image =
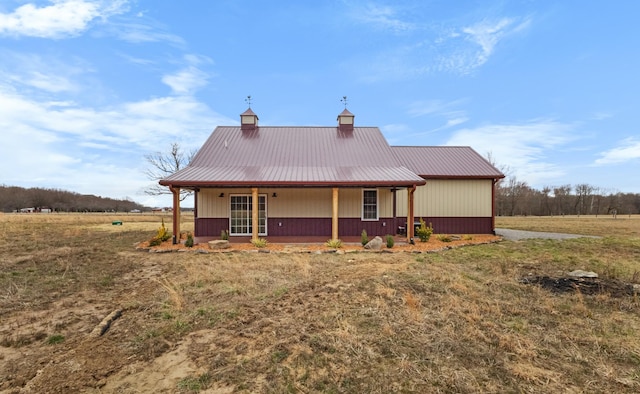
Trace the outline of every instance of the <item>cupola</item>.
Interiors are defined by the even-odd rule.
[[[256,130],[258,126],[258,116],[254,113],[250,107],[240,115],[241,119],[241,130]]]
[[[353,131],[354,125],[354,115],[345,108],[338,116],[337,121],[338,119],[338,127],[340,131]]]

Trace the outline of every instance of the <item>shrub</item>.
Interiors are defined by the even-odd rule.
[[[450,235],[444,234],[439,234],[438,236],[437,234],[437,239],[441,241],[442,242],[450,242],[452,241],[452,237]]]
[[[229,234],[228,230],[222,230],[221,233],[221,239],[224,240],[228,240],[229,236]]]
[[[365,229],[363,229],[361,235],[361,243],[363,246],[367,244],[369,242],[368,235]]]
[[[267,246],[268,245],[268,241],[266,239],[262,238],[258,238],[256,239],[252,239],[251,241],[252,245],[258,248],[263,248]]]
[[[433,228],[431,223],[427,227],[425,222],[421,217],[420,219],[420,225],[416,230],[416,234],[419,238],[421,242],[427,242],[433,232]]]
[[[185,246],[190,248],[194,246],[194,239],[192,234],[191,233],[187,233],[187,237],[185,242]]]
[[[167,229],[164,222],[164,218],[163,217],[162,222],[160,229],[159,227],[156,234],[149,242],[149,246],[157,246],[171,238],[171,234]]]
[[[465,235],[461,238],[464,240],[468,241],[473,240],[473,236],[471,235]]]
[[[325,246],[329,247],[330,248],[337,249],[342,247],[342,241],[339,239],[331,239],[327,241],[326,240]]]
[[[394,245],[394,237],[391,235],[386,235],[386,244],[387,248],[392,248]]]

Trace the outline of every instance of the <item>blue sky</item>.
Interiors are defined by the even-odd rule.
[[[178,142],[187,150],[198,149],[217,125],[235,125],[246,108],[245,97],[250,95],[261,125],[334,125],[343,105],[339,100],[346,95],[357,126],[378,126],[392,145],[465,145],[509,168],[509,173],[533,187],[586,183],[608,192],[640,192],[640,29],[637,24],[640,2],[632,1],[353,1],[349,0],[307,1],[41,0],[0,0],[0,184],[61,189],[116,198],[128,198],[152,206],[170,205],[170,199],[145,196],[145,154],[168,150],[172,141]]]

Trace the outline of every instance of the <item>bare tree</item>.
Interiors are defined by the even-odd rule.
[[[589,204],[588,197],[591,196],[594,190],[594,187],[588,184],[578,184],[574,186],[575,194],[575,203],[574,205],[575,211],[578,216],[582,214],[587,214],[587,205]]]
[[[564,185],[558,186],[553,188],[554,200],[556,208],[558,214],[563,216],[570,213],[570,209],[568,205],[572,189],[571,185],[567,184],[568,185]]]
[[[172,194],[168,187],[159,185],[157,181],[164,179],[188,165],[196,154],[195,149],[186,154],[177,142],[172,142],[170,151],[166,152],[157,152],[145,155],[145,158],[150,167],[145,172],[146,176],[151,180],[156,182],[148,187],[144,190],[145,194],[155,196],[159,195]],[[192,190],[181,189],[180,194],[180,200],[182,201],[192,194]]]
[[[500,187],[499,195],[503,200],[507,214],[510,216],[514,216],[520,207],[520,214],[524,213],[521,206],[531,189],[526,182],[518,181],[515,175],[513,175],[508,177],[507,182]]]

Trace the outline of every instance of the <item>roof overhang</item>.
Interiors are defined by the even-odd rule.
[[[246,187],[293,188],[308,187],[320,188],[337,187],[369,187],[373,188],[378,187],[407,187],[418,186],[426,184],[426,180],[417,180],[409,182],[385,181],[364,181],[342,182],[310,182],[306,181],[290,182],[254,182],[248,181],[226,182],[212,182],[208,181],[196,182],[187,182],[163,180],[159,182],[162,186],[185,188],[223,188]]]
[[[443,180],[450,179],[460,180],[465,179],[473,179],[478,180],[480,179],[493,180],[505,178],[504,173],[499,175],[442,175],[420,175],[424,180],[439,179]]]

